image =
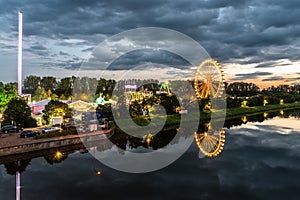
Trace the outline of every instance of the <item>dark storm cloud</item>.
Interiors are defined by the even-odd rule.
[[[59,55],[64,56],[70,56],[70,54],[66,52],[61,51],[60,50]]]
[[[286,78],[285,81],[300,81],[300,77],[296,77],[294,78]]]
[[[243,74],[236,74],[234,79],[232,80],[241,80],[252,79],[264,76],[268,76],[273,74],[274,73],[266,72],[262,72],[256,71],[258,72]]]
[[[48,49],[44,46],[40,44],[36,44],[32,46],[31,45],[30,49],[35,50],[39,50],[44,51],[42,50],[46,50]]]
[[[87,48],[83,50],[81,51],[83,52],[90,52],[95,48],[93,47],[89,47],[91,48]]]
[[[50,56],[50,51],[46,47],[42,45],[37,43],[38,44],[34,44],[34,45],[29,47],[29,48],[23,50],[31,53],[32,53],[36,55],[46,57]]]
[[[9,21],[11,31],[15,34],[17,30],[16,12],[21,8],[24,12],[24,37],[37,36],[45,38],[58,39],[57,45],[68,46],[86,45],[94,46],[106,37],[133,28],[151,26],[170,28],[181,32],[200,42],[211,55],[222,63],[257,64],[257,69],[268,63],[283,59],[287,59],[294,62],[300,60],[299,46],[300,26],[299,0],[282,1],[278,0],[244,0],[238,1],[234,0],[226,1],[219,0],[211,1],[188,1],[172,0],[162,1],[158,0],[150,1],[133,0],[129,1],[117,0],[108,1],[54,0],[42,2],[37,0],[23,1],[12,0],[10,1],[1,1],[0,12],[2,18]],[[59,39],[81,39],[86,40],[81,42],[59,42]],[[92,48],[86,48],[83,52],[92,50]]]
[[[164,65],[177,68],[180,69],[185,69],[192,65],[191,64],[181,57],[172,53],[166,51],[160,50],[156,51],[150,50],[136,50],[138,51],[133,51],[122,56],[115,60],[108,68],[110,70],[123,70],[132,69],[139,66],[140,65],[148,63],[153,63],[152,67],[155,67],[156,64],[162,64],[158,66]]]
[[[276,62],[264,62],[266,63],[262,63],[254,67],[257,68],[266,68],[273,67],[279,63]]]
[[[10,45],[0,44],[1,48],[5,49],[3,48],[7,49],[11,49],[10,50],[18,48],[16,46]]]
[[[77,41],[72,41],[66,42],[68,41],[65,41],[61,42],[57,42],[56,45],[63,46],[71,47],[75,47],[84,45],[88,45],[90,44],[86,41],[81,41],[75,42]]]
[[[281,76],[273,76],[273,77],[262,79],[262,81],[274,81],[283,80],[283,77]]]
[[[67,69],[76,70],[80,68],[82,64],[82,59],[78,57],[74,57],[72,58],[67,60],[61,61],[58,63],[56,63],[56,65],[62,68]]]

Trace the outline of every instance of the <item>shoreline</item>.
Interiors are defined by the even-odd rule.
[[[89,141],[93,141],[97,138],[99,142],[99,137],[104,136],[113,132],[113,128],[109,130],[106,130],[89,133],[83,134],[69,135],[39,139],[27,138],[29,139],[16,139],[20,134],[14,134],[14,136],[10,141],[5,139],[5,137],[0,138],[0,157],[8,156],[49,149],[64,147],[72,145],[78,145],[82,144],[82,140]],[[264,113],[265,112],[272,112],[282,110],[300,109],[300,103],[292,103],[294,104],[274,105],[264,106],[245,108],[231,108],[226,110],[226,120],[237,118],[244,116],[250,116]],[[205,113],[201,112],[201,120],[205,121],[210,119],[210,113]],[[171,126],[180,123],[180,117],[176,119],[174,115],[175,119],[167,125]],[[220,116],[215,119],[221,118]],[[7,138],[12,136],[8,135]],[[12,140],[14,139],[18,141]]]
[[[85,134],[75,135],[70,135],[40,139],[29,139],[24,140],[23,138],[18,138],[21,140],[17,141],[19,142],[11,143],[11,141],[0,140],[0,157],[19,154],[44,150],[49,149],[64,147],[64,146],[77,145],[83,144],[83,140],[84,140],[84,144],[91,143],[95,141],[105,141],[105,137],[110,137],[110,133],[112,133],[114,129],[109,129],[111,130],[106,130],[89,133]],[[15,136],[13,139],[16,138]],[[17,136],[18,137],[18,133]]]

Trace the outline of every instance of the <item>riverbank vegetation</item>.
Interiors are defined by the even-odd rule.
[[[300,102],[300,85],[282,85],[261,89],[253,83],[237,82],[225,83],[226,97],[226,113],[227,117],[249,114],[259,112],[263,112],[276,109],[284,109],[298,106],[297,102]],[[116,85],[116,80],[111,80],[82,77],[68,77],[58,80],[54,77],[41,77],[32,75],[25,78],[24,82],[23,93],[29,93],[33,99],[37,101],[46,98],[51,99],[50,104],[57,101],[58,99],[81,100],[94,103],[96,99],[101,95],[107,101],[113,97],[113,91]],[[128,108],[132,119],[138,124],[144,126],[148,124],[150,119],[149,114],[153,105],[158,104],[164,107],[169,119],[166,123],[175,124],[181,116],[177,113],[183,109],[187,109],[191,101],[197,101],[202,119],[209,119],[212,112],[217,114],[223,112],[214,110],[209,98],[203,99],[189,99],[181,106],[176,95],[173,95],[169,87],[167,91],[162,92],[158,80],[149,80],[149,83],[142,86],[137,87],[138,92],[152,92],[153,95],[145,96],[142,99],[132,100]],[[16,101],[17,97],[16,87],[16,83],[6,84],[0,83],[0,112],[13,114],[14,110],[18,110],[16,105],[8,110],[8,106],[11,101]],[[64,107],[64,109],[56,109],[57,106],[47,105],[44,111],[44,120],[49,123],[49,119],[53,114],[49,114],[48,110],[60,110],[59,115],[63,113],[65,117],[71,117],[71,111]],[[102,112],[105,118],[113,119],[110,104],[98,105],[97,112]],[[36,122],[27,114],[21,118],[23,121],[16,123],[26,127],[32,127]],[[13,123],[10,121],[17,121],[18,116],[22,115],[17,115],[12,117],[4,114],[4,118],[3,125]],[[133,80],[138,86],[143,80]],[[193,85],[194,83],[191,79],[190,83]],[[26,114],[29,108],[26,106]]]

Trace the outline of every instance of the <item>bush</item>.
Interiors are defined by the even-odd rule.
[[[77,130],[75,129],[68,129],[66,130],[62,130],[61,132],[46,134],[41,134],[34,137],[34,139],[41,139],[48,138],[57,137],[69,135],[73,135],[77,134]]]

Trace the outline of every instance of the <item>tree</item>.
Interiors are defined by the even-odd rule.
[[[51,165],[52,165],[56,163],[60,163],[66,159],[68,158],[68,153],[64,153],[57,151],[59,152],[57,152],[54,154],[49,155],[45,156],[44,157],[45,160]]]
[[[37,89],[40,85],[41,78],[39,76],[35,76],[31,75],[27,77],[26,77],[24,81],[24,85],[23,89],[24,93],[26,93],[33,94]]]
[[[44,100],[42,99],[47,99],[48,97],[46,90],[42,87],[38,87],[34,93],[34,97],[33,95],[32,100],[37,101]]]
[[[65,103],[55,100],[51,100],[45,107],[45,108],[42,112],[44,113],[43,118],[48,125],[50,123],[50,119],[54,117],[58,117],[71,118],[72,116],[72,109],[68,107],[69,106]]]
[[[167,114],[172,114],[176,113],[175,108],[179,106],[180,106],[180,105],[176,96],[174,95],[168,96],[170,95],[165,94],[161,94],[160,97],[160,105],[162,105],[165,109]]]
[[[257,86],[253,83],[237,82],[233,82],[235,83],[230,83],[226,88],[226,93],[233,96],[244,97],[248,97],[252,96],[257,95],[259,91],[259,87]]]
[[[116,84],[116,81],[114,80],[107,80],[102,78],[101,77],[98,81],[97,85],[96,94],[102,93],[105,96],[109,95],[107,96],[111,97],[112,96],[112,92]]]
[[[5,84],[4,87],[0,87],[0,109],[1,111],[6,109],[8,104],[12,99],[17,97],[17,92],[16,87],[13,86],[9,84]]]
[[[68,100],[68,98],[63,94],[58,98],[61,100]]]
[[[24,159],[26,160],[14,161],[7,163],[4,164],[4,165],[6,169],[6,172],[11,175],[15,175],[16,173],[17,172],[21,173],[25,171],[27,167],[30,163],[31,159]]]
[[[55,90],[57,86],[57,82],[55,77],[51,77],[49,75],[48,77],[44,77],[41,79],[40,86],[44,88],[46,91],[51,90],[51,91],[55,91]]]
[[[111,108],[111,104],[107,104],[101,105],[99,104],[96,109],[96,111],[98,114],[98,116],[101,112],[103,115],[103,117],[111,119],[113,119],[113,116]]]
[[[59,98],[57,94],[53,93],[50,95],[51,100],[59,100]]]
[[[142,115],[142,108],[143,108],[141,104],[140,104],[136,101],[135,101],[130,105],[129,110],[131,117],[136,117],[140,115]]]
[[[11,124],[12,122],[19,126],[24,127],[35,127],[36,125],[36,121],[35,119],[31,117],[31,110],[24,99],[19,98],[15,98],[10,101],[7,108],[4,113],[4,119],[3,124]]]
[[[56,91],[55,91],[58,96],[62,96],[63,95],[68,98],[68,97],[72,96],[73,90],[73,79],[70,77],[65,78],[61,79],[61,80],[58,84]]]

